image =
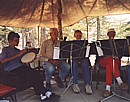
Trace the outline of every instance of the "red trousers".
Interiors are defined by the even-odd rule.
[[[120,59],[116,59],[112,60],[114,59],[111,57],[104,57],[99,60],[99,65],[104,68],[106,68],[106,85],[112,85],[112,74],[115,78],[120,77],[119,67],[121,64],[121,63]],[[113,63],[114,62],[114,65]]]

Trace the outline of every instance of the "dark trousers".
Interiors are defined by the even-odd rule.
[[[130,67],[129,65],[127,69],[128,79],[128,83],[130,86]]]
[[[30,86],[31,84],[32,88],[33,86],[36,94],[40,94],[43,93],[43,94],[48,90],[44,87],[42,77],[38,71],[29,67],[29,66],[24,65],[22,66],[21,66],[11,71],[11,72],[15,73],[24,81],[29,83]]]

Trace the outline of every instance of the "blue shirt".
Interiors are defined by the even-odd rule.
[[[5,63],[4,63],[3,67],[4,65],[4,70],[6,71],[10,71],[19,67],[20,66],[24,65],[23,64],[21,61],[21,57],[18,57],[14,59]],[[9,46],[8,47],[4,47],[2,50],[2,52],[0,56],[0,60],[14,56],[20,52],[20,50],[14,47],[14,48]]]

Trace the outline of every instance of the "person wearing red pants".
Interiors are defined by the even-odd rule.
[[[111,92],[110,88],[112,84],[112,76],[114,76],[114,77],[117,81],[121,90],[123,91],[128,89],[128,87],[122,80],[120,76],[119,66],[121,65],[121,61],[120,58],[117,57],[117,56],[113,58],[114,57],[110,56],[104,57],[106,56],[102,57],[99,59],[99,64],[102,68],[106,68],[106,90],[104,92],[103,96],[106,97],[110,96]],[[112,28],[110,30],[109,28],[107,35],[109,36],[109,40],[114,39],[114,37],[116,34],[115,30]]]

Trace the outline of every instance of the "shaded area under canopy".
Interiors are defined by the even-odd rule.
[[[37,26],[46,27],[58,27],[58,20],[57,16],[58,12],[58,3],[56,3],[60,0],[0,0],[0,25],[3,26],[22,27],[33,27]],[[62,11],[61,15],[62,21],[62,27],[65,27],[73,24],[77,22],[85,17],[90,16],[102,16],[106,15],[125,14],[130,13],[130,0],[61,0],[61,4],[60,8]]]

